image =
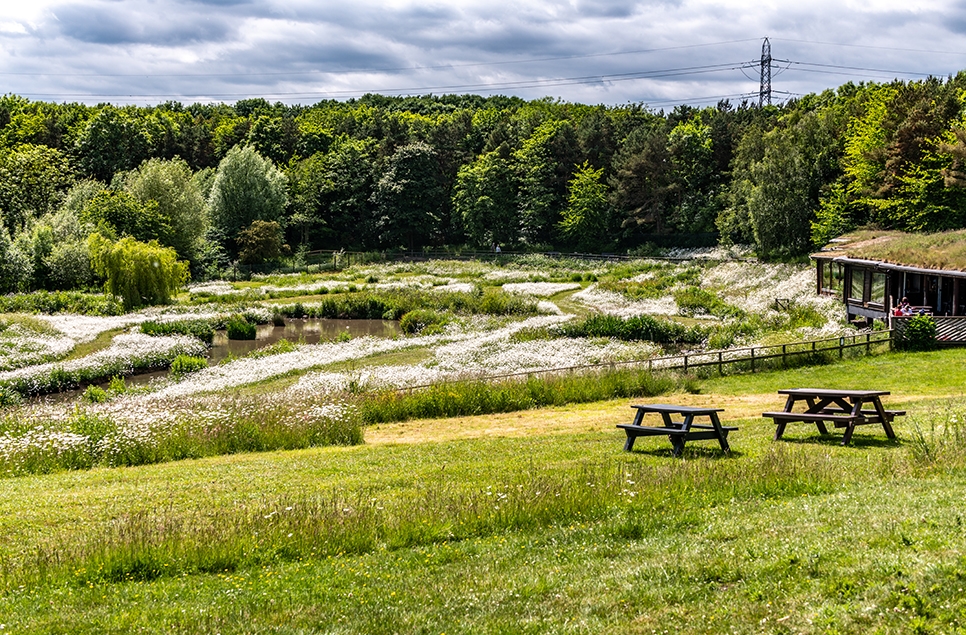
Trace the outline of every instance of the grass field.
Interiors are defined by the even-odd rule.
[[[650,399],[725,407],[724,421],[734,425],[732,456],[722,457],[712,441],[689,444],[682,459],[673,459],[665,439],[640,439],[633,454],[622,453],[623,433],[614,426],[631,418],[628,399],[485,416],[386,424],[365,429],[366,445],[226,456],[129,468],[99,469],[0,479],[0,623],[4,633],[163,632],[278,633],[868,633],[954,633],[966,630],[966,533],[962,500],[966,500],[966,350],[884,355],[786,371],[700,380],[697,392]],[[900,440],[891,442],[874,426],[860,428],[849,448],[803,425],[789,427],[785,442],[772,442],[773,425],[759,414],[781,406],[776,389],[799,386],[887,389],[886,406],[910,412],[895,425]]]

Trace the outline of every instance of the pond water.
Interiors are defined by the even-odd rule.
[[[401,333],[398,322],[386,320],[369,320],[359,319],[351,320],[306,318],[304,319],[286,319],[285,326],[261,325],[256,328],[256,340],[229,340],[225,331],[216,331],[212,346],[208,354],[210,364],[217,364],[228,356],[243,357],[254,351],[276,343],[282,339],[295,343],[317,344],[321,341],[334,340],[344,332],[353,338],[367,336],[387,338]]]
[[[398,321],[357,319],[353,320],[310,318],[302,319],[286,319],[284,326],[275,326],[271,324],[256,326],[256,340],[229,340],[224,330],[215,332],[213,344],[208,353],[209,365],[216,365],[230,355],[239,358],[259,349],[275,344],[283,338],[293,343],[317,344],[322,341],[336,340],[342,333],[347,333],[353,338],[368,336],[387,338],[402,334]],[[154,379],[164,377],[168,374],[167,370],[140,373],[125,377],[125,383],[130,386],[147,384]],[[83,393],[85,389],[77,389],[51,395],[37,397],[38,400],[50,400],[59,402],[73,400]],[[96,384],[107,390],[109,381]]]

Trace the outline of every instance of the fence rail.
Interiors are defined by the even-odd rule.
[[[478,381],[488,381],[565,373],[607,368],[630,367],[647,367],[648,371],[681,370],[687,372],[693,369],[716,366],[719,374],[724,375],[725,366],[747,364],[751,372],[763,369],[772,360],[781,359],[781,366],[787,366],[790,360],[806,356],[816,356],[828,353],[837,354],[840,359],[844,357],[846,351],[865,347],[865,354],[871,353],[872,347],[885,344],[892,348],[894,330],[882,330],[830,338],[783,344],[673,355],[647,359],[582,365],[495,375],[481,375],[442,382],[406,387],[409,391],[429,388],[435,385],[470,379]]]

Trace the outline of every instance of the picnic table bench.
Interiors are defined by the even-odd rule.
[[[842,445],[847,445],[851,440],[855,428],[860,425],[881,424],[889,439],[897,438],[891,425],[895,417],[905,415],[905,410],[886,410],[881,403],[881,396],[888,395],[890,391],[862,390],[845,390],[797,388],[779,390],[778,393],[787,396],[784,410],[779,412],[766,412],[761,416],[772,418],[776,424],[775,440],[780,440],[788,423],[799,422],[814,423],[822,435],[829,434],[826,423],[832,424],[837,428],[845,428]],[[803,400],[806,405],[804,412],[795,412],[795,404]]]
[[[635,440],[642,436],[667,436],[672,443],[674,456],[679,456],[683,450],[686,441],[717,439],[724,453],[731,452],[727,440],[728,432],[736,430],[736,427],[726,427],[721,424],[717,414],[723,408],[708,408],[663,404],[651,404],[649,405],[632,405],[636,412],[633,424],[618,424],[617,427],[624,430],[626,434],[625,451],[632,451]],[[655,413],[661,416],[664,426],[642,426],[644,416],[649,413]],[[694,423],[695,417],[708,417],[710,424],[702,424]],[[683,417],[680,421],[672,420],[674,416]]]

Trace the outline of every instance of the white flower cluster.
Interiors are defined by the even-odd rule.
[[[625,317],[629,317],[642,314],[659,315],[676,315],[679,309],[672,296],[666,296],[656,299],[632,300],[618,293],[602,290],[595,284],[580,292],[574,294],[572,298],[601,313]]]
[[[473,293],[476,289],[476,285],[472,283],[451,281],[447,283],[447,284],[433,287],[433,291],[440,292],[463,293]]]
[[[61,336],[44,335],[24,327],[19,324],[14,324],[0,332],[0,370],[8,370],[41,363],[59,358],[70,352],[75,345],[75,341],[69,337]]]
[[[127,327],[154,318],[145,314],[134,313],[117,316],[94,316],[71,314],[40,315],[36,317],[46,322],[55,329],[63,333],[77,343],[87,342],[95,339],[103,332]]]
[[[532,271],[512,269],[499,269],[501,270],[491,271],[483,276],[484,279],[490,281],[541,281],[546,277],[544,273]]]
[[[117,335],[109,347],[81,358],[63,362],[51,362],[0,373],[0,382],[7,383],[15,382],[41,387],[56,369],[68,372],[82,371],[93,376],[101,374],[125,373],[136,367],[159,365],[180,354],[201,355],[206,351],[205,345],[195,338],[178,335],[158,337],[135,332]]]
[[[633,343],[564,338],[518,342],[512,339],[513,334],[524,328],[538,328],[560,323],[561,317],[542,317],[511,324],[493,331],[471,334],[436,346],[434,358],[415,365],[375,367],[347,373],[331,372],[306,373],[289,391],[299,394],[323,395],[330,392],[379,388],[403,388],[468,378],[545,370],[650,357],[660,349],[651,343]]]
[[[529,283],[507,283],[502,286],[503,290],[509,293],[520,294],[542,297],[548,297],[563,292],[582,288],[579,283],[527,282]]]
[[[675,248],[669,249],[665,252],[664,257],[676,259],[699,260],[730,260],[748,257],[752,251],[752,247],[745,245],[734,245],[730,246],[722,246],[695,248]]]

